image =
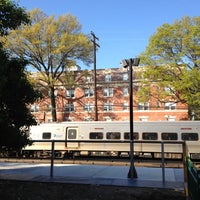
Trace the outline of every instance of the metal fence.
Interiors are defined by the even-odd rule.
[[[188,183],[188,194],[190,199],[193,200],[199,200],[200,198],[200,169],[196,168],[192,162],[189,158],[188,156],[187,159],[187,167]]]
[[[165,182],[165,156],[164,158],[165,152],[165,144],[171,144],[178,145],[176,144],[182,145],[183,164],[184,176],[184,180],[186,183],[187,179],[187,174],[186,157],[186,143],[183,141],[173,142],[175,141],[140,141],[136,140],[138,141],[134,141],[134,143],[145,143],[160,144],[161,150],[161,159],[162,177],[162,181]],[[55,150],[55,143],[59,143],[68,142],[72,143],[74,142],[83,143],[81,142],[88,143],[102,143],[102,142],[102,141],[80,140],[59,140],[33,140],[33,142],[50,142],[51,144],[51,160],[50,173],[50,177],[53,177],[54,172],[54,168]],[[130,143],[130,141],[104,141],[103,142],[108,143]]]

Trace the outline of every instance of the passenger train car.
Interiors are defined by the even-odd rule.
[[[121,122],[117,121],[113,122],[99,121],[97,122],[74,122],[52,123],[38,125],[30,127],[30,137],[33,142],[32,146],[27,146],[23,151],[23,155],[35,157],[49,156],[51,151],[51,141],[55,140],[55,155],[59,157],[82,156],[80,155],[95,156],[129,156],[130,148],[130,122]],[[182,158],[182,144],[177,142],[186,141],[187,150],[191,157],[191,158],[200,159],[200,122],[196,121],[162,122],[133,122],[134,136],[134,156],[150,156],[153,158],[161,158],[161,145],[158,141],[172,142],[172,144],[166,143],[164,146],[165,158]]]

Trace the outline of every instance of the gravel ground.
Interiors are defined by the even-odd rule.
[[[0,199],[3,200],[164,200],[185,200],[185,195],[183,191],[178,191],[165,189],[147,188],[139,188],[127,187],[113,186],[91,185],[68,184],[60,183],[46,183],[30,182],[14,181],[10,181],[0,180]]]

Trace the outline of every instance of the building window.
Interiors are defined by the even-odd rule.
[[[71,117],[66,117],[65,120],[70,122],[73,121]]]
[[[85,97],[90,97],[94,96],[94,90],[92,89],[85,89],[84,92]]]
[[[52,106],[53,105],[49,104],[47,106],[47,112],[48,112],[52,111]]]
[[[66,95],[68,98],[72,98],[76,95],[74,95],[75,91],[74,89],[70,89],[66,91]]]
[[[35,105],[31,105],[30,110],[32,112],[38,112],[39,110],[39,105],[33,104]]]
[[[111,103],[104,103],[103,107],[103,111],[112,111],[113,109],[113,104]]]
[[[123,88],[123,96],[128,96],[128,88]]]
[[[66,112],[71,112],[75,111],[74,106],[74,104],[73,103],[70,103],[66,104]]]
[[[53,119],[52,118],[48,118],[47,121],[48,123],[52,123],[53,121]]]
[[[113,88],[105,88],[107,89],[103,89],[103,96],[106,97],[112,97],[113,95]]]
[[[88,116],[84,118],[84,121],[93,121],[93,119],[89,116]]]
[[[176,108],[176,103],[172,102],[166,102],[165,105],[165,110],[175,110]]]
[[[89,104],[85,104],[83,108],[85,112],[86,111],[94,111],[94,105]]]
[[[165,117],[167,121],[175,121],[176,116],[165,115],[164,117]]]
[[[157,108],[161,108],[161,102],[159,100],[157,103]]]
[[[172,90],[168,87],[164,87],[164,91],[170,93],[171,91]]]
[[[108,74],[106,75],[105,76],[105,82],[110,82],[111,80],[111,76],[112,75]]]
[[[108,121],[112,121],[112,118],[109,116],[107,116],[103,118],[105,119],[103,120]]]
[[[128,73],[123,73],[123,78],[122,76],[123,80],[124,81],[128,80]]]
[[[124,102],[123,105],[123,111],[128,111],[128,102]]]
[[[87,82],[90,83],[92,82],[92,76],[87,76],[86,79]]]
[[[140,121],[148,121],[148,116],[139,116]]]
[[[147,102],[143,103],[139,103],[138,106],[138,110],[149,110],[149,103]]]

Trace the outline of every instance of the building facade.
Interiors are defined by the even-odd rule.
[[[58,85],[55,92],[56,98],[56,104],[57,120],[58,122],[67,121],[92,121],[96,120],[101,121],[129,121],[129,77],[127,69],[122,68],[100,69],[96,70],[96,82],[93,69],[86,72],[88,73],[83,73],[84,71],[77,68],[71,71],[71,75],[74,81],[74,84]],[[161,103],[153,99],[147,102],[139,102],[137,96],[137,92],[140,86],[140,82],[133,74],[133,109],[134,121],[173,121],[188,120],[188,109],[187,105],[179,103],[175,103],[169,99],[169,102]],[[31,111],[39,123],[52,121],[50,98],[47,97],[31,105]],[[142,69],[139,67],[134,67],[133,72]]]

